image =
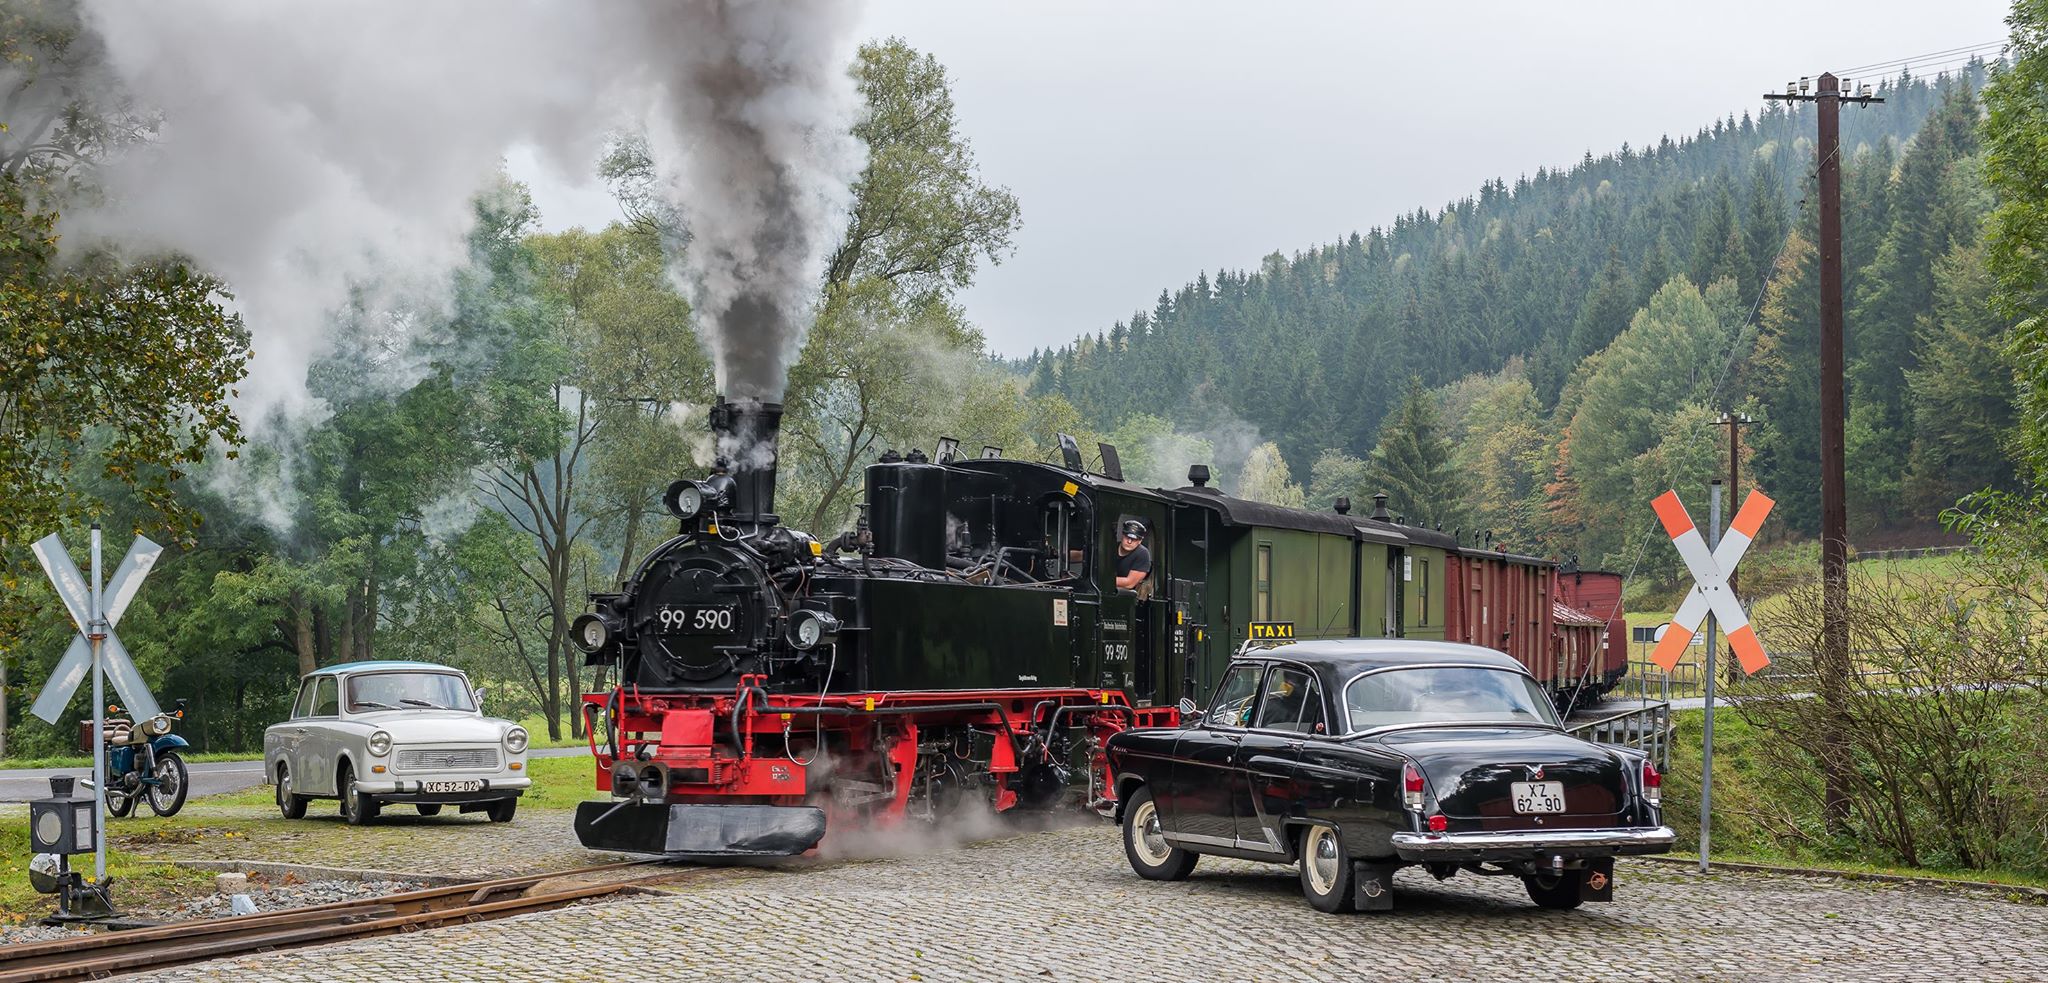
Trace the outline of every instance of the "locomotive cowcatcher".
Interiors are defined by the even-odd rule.
[[[940,817],[962,808],[1048,808],[1078,791],[1100,812],[1114,809],[1101,742],[1123,728],[1176,724],[1171,698],[1184,685],[1167,652],[1183,647],[1188,625],[1167,628],[1163,608],[1114,587],[1113,534],[1128,522],[1161,529],[1168,518],[1166,498],[1111,477],[1001,457],[998,448],[961,460],[955,442],[943,442],[935,461],[916,451],[868,466],[861,528],[825,542],[781,524],[773,511],[780,404],[721,400],[710,413],[720,461],[711,477],[671,484],[663,503],[680,522],[678,534],[651,551],[617,593],[592,595],[593,608],[571,627],[590,664],[616,666],[617,686],[583,698],[600,787],[614,800],[581,803],[575,822],[580,841],[590,848],[685,857],[793,855],[816,847],[830,824],[888,825],[910,817]]]

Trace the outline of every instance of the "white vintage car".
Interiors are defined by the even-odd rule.
[[[494,822],[509,822],[530,780],[526,771],[527,731],[510,721],[481,714],[481,695],[458,669],[423,662],[371,661],[330,666],[305,675],[290,719],[267,728],[264,741],[266,775],[275,784],[277,804],[285,819],[303,818],[310,798],[339,798],[342,816],[352,825],[368,824],[388,802],[412,804],[422,816],[433,816],[451,804],[464,813],[482,811]]]

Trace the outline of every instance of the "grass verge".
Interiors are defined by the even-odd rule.
[[[262,838],[276,835],[299,837],[325,832],[302,821],[284,821],[274,810],[274,791],[270,785],[259,785],[237,792],[192,799],[178,816],[167,819],[149,816],[115,820],[110,824],[109,874],[115,881],[115,900],[125,907],[149,907],[155,899],[190,896],[207,892],[212,875],[138,857],[131,851],[153,841],[190,842],[193,837]],[[54,899],[34,892],[27,879],[26,861],[30,855],[25,810],[10,806],[0,817],[0,893],[0,925],[35,920],[54,910]],[[572,809],[581,800],[596,797],[592,759],[584,756],[528,760],[528,771],[535,783],[522,798],[520,812]],[[312,808],[333,810],[333,800],[317,800]],[[402,826],[380,831],[389,836],[407,836]],[[73,860],[88,869],[93,861],[89,854]]]
[[[1871,861],[1857,854],[1858,844],[1824,839],[1793,846],[1770,824],[1782,821],[1783,810],[1774,808],[1787,794],[1773,777],[1779,764],[1765,753],[1766,734],[1753,727],[1737,713],[1723,707],[1714,717],[1713,806],[1710,855],[1713,860],[1852,872],[1898,875],[2048,888],[2048,874],[1999,868],[1908,867]],[[1678,834],[1679,856],[1697,856],[1701,796],[1700,781],[1705,712],[1691,709],[1673,713],[1675,730],[1671,761],[1664,782],[1664,819]],[[1805,837],[1790,837],[1794,844],[1811,837],[1810,829]],[[1807,825],[1818,828],[1817,818]]]

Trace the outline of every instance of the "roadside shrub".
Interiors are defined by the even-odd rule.
[[[1983,554],[1958,563],[1949,577],[1864,575],[1852,567],[1848,609],[1851,663],[1838,691],[1820,671],[1822,593],[1816,579],[1800,583],[1759,631],[1776,658],[1814,672],[1802,685],[1740,685],[1734,692],[1736,711],[1754,730],[1776,794],[1743,803],[1764,813],[1753,818],[1786,850],[1808,849],[1909,866],[2048,871],[2048,658],[2048,590],[2044,590],[2042,556],[2011,540],[2016,532],[2037,545],[2048,545],[2039,516],[2001,514],[1962,522],[1983,547]],[[1840,778],[1830,810],[1829,766]]]

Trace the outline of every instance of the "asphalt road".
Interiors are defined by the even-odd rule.
[[[190,795],[194,797],[239,791],[265,782],[261,758],[243,760],[200,762],[187,762],[191,783]],[[48,778],[58,775],[87,776],[90,768],[68,768],[0,770],[0,803],[18,803],[49,796]],[[589,753],[584,746],[531,750],[528,757],[539,758],[564,757]]]

